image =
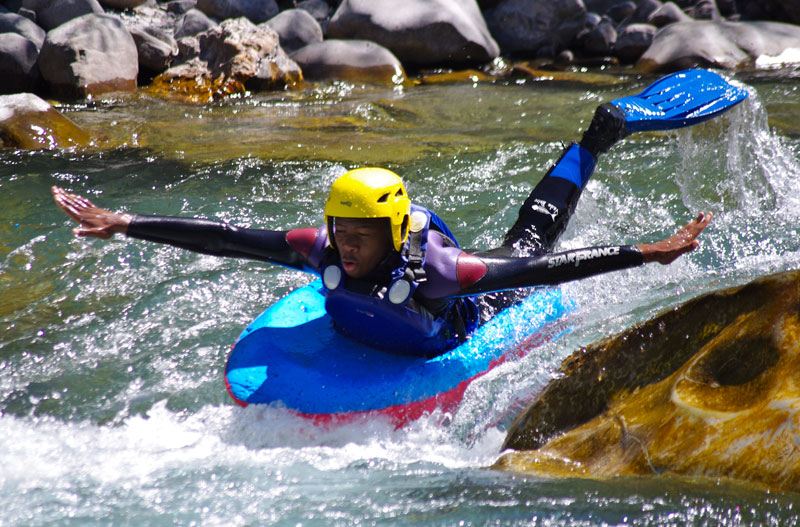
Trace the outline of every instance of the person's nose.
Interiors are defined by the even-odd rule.
[[[358,252],[359,245],[355,237],[349,236],[343,236],[338,242],[338,244],[343,251],[350,253],[354,253]]]

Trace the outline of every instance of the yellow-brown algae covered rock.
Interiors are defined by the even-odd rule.
[[[200,55],[185,63],[172,67],[157,77],[146,91],[152,95],[178,98],[194,102],[206,102],[235,93],[243,93],[252,82],[256,89],[278,89],[302,83],[302,73],[298,65],[288,57],[279,45],[277,33],[267,26],[257,26],[245,18],[224,20],[221,24],[198,35],[200,46]]]
[[[744,286],[704,295],[620,335],[585,348],[565,361],[562,377],[552,381],[510,428],[504,447],[519,451],[506,453],[494,467],[552,477],[599,477],[671,473],[685,476],[726,477],[750,481],[781,490],[800,491],[800,299],[800,271],[791,271],[762,278]]]
[[[79,126],[53,108],[50,104],[33,94],[27,93],[0,96],[0,147],[31,150],[42,149],[49,149],[89,145],[91,141],[91,136]]]
[[[437,84],[460,83],[468,82],[471,83],[495,80],[495,77],[474,69],[456,71],[432,73],[422,76],[419,80],[421,84]]]

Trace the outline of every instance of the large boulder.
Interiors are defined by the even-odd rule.
[[[278,34],[268,27],[255,25],[245,17],[229,19],[197,36],[200,49],[199,56],[167,70],[156,78],[149,89],[157,95],[174,96],[188,101],[204,102],[235,93],[242,93],[248,89],[275,89],[296,85],[302,81],[302,73],[296,63],[289,58],[280,46]]]
[[[435,65],[449,63],[480,63],[492,60],[499,54],[499,49],[488,29],[475,0],[406,0],[399,2],[392,0],[344,0],[327,25],[327,37],[334,39],[352,39],[373,41],[388,49],[404,63],[419,65]]]
[[[198,0],[196,8],[202,11],[207,15],[221,20],[233,18],[245,17],[256,24],[265,22],[276,15],[280,11],[275,0]]]
[[[104,10],[97,0],[24,0],[22,6],[35,12],[37,24],[48,31],[61,25],[71,20],[87,14],[104,14]]]
[[[0,15],[0,33],[15,33],[24,37],[30,41],[36,46],[37,52],[41,49],[47,33],[40,27],[26,17],[13,13],[4,13]]]
[[[90,144],[91,139],[90,135],[70,120],[55,110],[44,100],[30,93],[21,93],[17,94],[0,96],[0,147],[31,150],[66,147],[83,146]]]
[[[552,46],[557,51],[566,47],[577,35],[583,24],[587,11],[582,0],[556,0],[545,2],[537,0],[504,0],[486,13],[486,21],[490,30],[505,53],[522,53],[531,54],[546,46]]]
[[[622,475],[644,476],[663,473],[708,478],[735,478],[794,493],[800,491],[800,411],[800,271],[790,271],[755,280],[747,285],[700,296],[617,336],[593,344],[565,360],[560,375],[549,384],[509,429],[504,448],[514,449],[499,460],[497,467],[541,476],[603,478]]]
[[[129,32],[119,19],[108,15],[89,14],[74,19],[49,32],[39,56],[39,66],[42,76],[56,96],[72,98],[79,98],[111,91],[132,91],[136,89],[136,81],[138,73],[138,54],[136,45]]]
[[[736,22],[714,21],[694,21],[672,24],[663,28],[656,33],[651,46],[642,56],[637,63],[637,68],[643,72],[660,72],[675,71],[691,67],[707,67],[725,69],[734,69],[752,64],[761,56],[777,56],[791,48],[800,48],[800,27],[793,25],[776,22]]]
[[[0,93],[9,94],[36,90],[39,80],[39,71],[37,65],[38,51],[35,44],[23,36],[13,33],[0,33],[0,76],[3,80],[0,84]]]
[[[301,9],[289,9],[282,12],[265,23],[268,26],[278,33],[280,40],[281,47],[286,51],[290,53],[307,45],[318,42],[322,42],[323,38],[323,33],[320,24],[308,11]]]
[[[290,55],[300,66],[306,79],[315,80],[338,79],[355,82],[400,83],[405,80],[405,74],[401,63],[389,50],[373,42],[368,41],[328,39],[322,42],[309,45]]]

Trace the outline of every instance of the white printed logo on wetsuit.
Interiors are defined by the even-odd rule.
[[[593,248],[576,251],[566,254],[561,254],[548,258],[548,268],[552,268],[571,263],[578,267],[582,261],[590,260],[601,257],[612,256],[619,255],[620,247],[605,247],[603,248]]]

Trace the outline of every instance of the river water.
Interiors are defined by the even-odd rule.
[[[597,103],[640,91],[648,81],[609,74],[570,82],[526,81],[385,88],[326,83],[297,92],[250,95],[200,107],[163,102],[141,94],[60,107],[71,119],[103,136],[103,147],[90,151],[0,152],[0,525],[108,526],[553,525],[799,525],[796,496],[727,481],[660,477],[589,481],[537,479],[490,470],[512,418],[552,377],[563,359],[581,346],[617,332],[699,294],[800,265],[800,81],[777,77],[739,76],[752,87],[750,100],[723,117],[686,131],[632,136],[601,160],[559,247],[651,241],[669,234],[704,209],[716,214],[699,250],[668,267],[653,265],[564,285],[563,290],[577,307],[566,320],[573,330],[519,361],[504,365],[470,387],[461,406],[450,415],[430,415],[399,430],[378,419],[330,429],[316,428],[278,408],[235,407],[224,390],[223,369],[230,346],[243,327],[269,305],[310,278],[255,262],[219,259],[118,237],[108,242],[73,238],[69,220],[53,205],[48,189],[55,184],[85,195],[104,207],[140,213],[213,217],[246,226],[283,229],[318,224],[329,183],[348,168],[374,163],[400,172],[415,200],[438,211],[467,247],[489,248],[498,242],[531,187],[587,124]]]

